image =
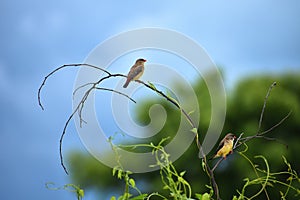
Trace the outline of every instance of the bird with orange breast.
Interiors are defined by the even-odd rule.
[[[127,78],[126,82],[123,86],[123,88],[126,88],[131,81],[133,81],[137,80],[143,75],[144,69],[144,64],[146,61],[145,59],[141,58],[139,59],[137,59],[135,63],[131,68],[127,76]]]
[[[226,156],[232,153],[233,149],[234,141],[236,137],[234,134],[230,133],[228,133],[221,141],[216,151],[216,154],[211,158],[209,160],[219,157],[224,157],[222,158],[226,159]]]

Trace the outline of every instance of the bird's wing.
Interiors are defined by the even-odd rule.
[[[131,69],[128,75],[129,78],[132,79],[142,72],[143,70],[143,65],[138,65],[140,66],[133,67],[132,70]]]
[[[225,142],[225,138],[223,139],[222,139],[218,146],[218,147],[216,151],[216,153],[223,147]]]

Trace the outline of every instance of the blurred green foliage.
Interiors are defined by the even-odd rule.
[[[260,115],[264,100],[269,87],[275,80],[278,84],[272,91],[268,99],[261,130],[266,130],[278,123],[284,117],[292,110],[290,117],[281,125],[266,135],[269,137],[273,137],[288,145],[288,148],[278,142],[259,139],[250,140],[247,144],[249,149],[245,154],[251,159],[258,155],[263,155],[269,163],[270,167],[273,171],[286,171],[287,167],[282,161],[282,156],[286,157],[294,170],[299,174],[300,170],[300,156],[296,153],[300,153],[300,74],[287,74],[275,76],[259,76],[247,78],[239,82],[232,91],[227,91],[227,108],[226,119],[222,135],[231,132],[237,135],[244,133],[244,136],[254,135],[257,132]],[[72,152],[68,157],[72,181],[85,189],[94,189],[101,192],[106,191],[119,191],[122,182],[112,177],[112,170],[105,166],[89,155],[79,152]],[[220,194],[223,199],[232,199],[233,196],[238,194],[237,190],[241,191],[243,187],[245,178],[254,179],[256,175],[248,161],[237,153],[234,153],[221,163],[215,171],[216,180],[219,186]],[[156,135],[150,139],[141,141],[141,143],[156,143],[167,136],[172,137],[176,133],[178,126],[176,125],[180,119],[180,113],[176,107],[172,105],[164,99],[158,97],[154,99],[148,99],[143,102],[138,104],[136,116],[138,121],[143,124],[149,123],[148,109],[154,104],[161,104],[165,109],[168,115],[167,121],[163,129]],[[174,163],[178,171],[186,171],[185,178],[190,184],[193,190],[193,194],[197,193],[202,194],[208,191],[206,185],[209,181],[201,166],[201,161],[198,157],[198,150],[194,142],[180,159]],[[194,87],[199,103],[201,118],[199,124],[200,139],[202,140],[210,122],[210,96],[204,81],[199,79]],[[162,185],[158,171],[141,174],[134,174],[130,175],[135,179],[137,187],[141,189],[143,193],[159,192],[165,194],[162,190]],[[267,189],[270,193],[270,199],[280,199],[279,189],[268,186]],[[245,192],[246,195],[255,193],[258,188],[252,187]],[[264,193],[261,193],[256,199],[265,199]],[[287,199],[293,199],[295,196],[287,196]],[[242,145],[237,151],[243,151]],[[289,178],[283,175],[282,180]],[[176,85],[173,87],[180,87],[180,85]],[[181,94],[184,95],[184,89]]]

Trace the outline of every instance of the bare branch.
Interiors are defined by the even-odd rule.
[[[262,122],[265,109],[267,101],[271,91],[272,90],[274,86],[276,86],[277,83],[275,82],[273,82],[269,88],[267,93],[265,97],[263,106],[260,116],[258,128],[257,133],[260,132]]]
[[[127,95],[124,94],[120,92],[108,89],[101,88],[96,86],[102,82],[103,81],[111,77],[126,77],[125,75],[121,74],[112,74],[106,70],[96,66],[88,64],[67,64],[59,67],[54,70],[47,75],[44,79],[38,90],[38,102],[40,107],[44,110],[44,108],[41,102],[41,92],[48,78],[58,71],[64,68],[71,67],[88,67],[96,69],[104,72],[108,75],[95,82],[96,83],[89,83],[82,86],[81,86],[74,91],[73,94],[79,89],[88,85],[92,85],[92,87],[87,90],[83,96],[81,100],[75,109],[71,114],[67,120],[65,124],[60,138],[59,145],[59,150],[61,166],[62,166],[66,174],[68,174],[67,168],[64,164],[63,158],[62,147],[63,139],[66,133],[67,128],[71,120],[74,116],[76,112],[78,112],[80,121],[80,127],[83,121],[84,122],[85,122],[82,117],[82,110],[84,106],[84,104],[90,93],[93,89],[106,90],[114,92],[124,96],[128,98],[132,101],[135,102],[134,100]]]
[[[190,124],[191,124],[192,128],[197,128],[195,124],[191,118],[185,110],[181,108],[181,107],[178,102],[177,102],[171,98],[169,97],[161,91],[154,87],[149,84],[146,83],[140,80],[136,80],[136,82],[143,84],[143,85],[157,93],[163,97],[168,101],[172,103],[174,105],[179,109],[181,110],[181,111],[184,115]]]
[[[241,139],[241,138],[244,133],[241,133],[237,139],[233,147],[233,151],[234,150]]]
[[[85,84],[80,86],[73,91],[73,98],[75,96],[76,92],[82,88],[87,86],[90,85],[94,85],[94,83],[87,83]]]
[[[95,87],[95,89],[107,91],[110,91],[121,95],[126,97],[133,102],[136,103],[136,101],[134,99],[123,93],[112,89],[100,87]]]
[[[100,70],[108,74],[110,74],[109,72],[103,69],[93,65],[82,63],[80,64],[66,64],[61,66],[57,68],[51,72],[46,76],[45,76],[43,81],[38,90],[38,101],[39,105],[43,111],[44,109],[44,108],[41,102],[41,93],[42,89],[44,86],[48,78],[55,73],[60,70],[64,68],[71,67],[79,67],[77,66],[81,67],[83,66],[92,68]]]
[[[222,156],[217,162],[213,168],[212,169],[213,172],[217,167],[224,159]]]
[[[291,110],[289,113],[276,124],[267,130],[260,133],[257,135],[263,135],[271,131],[280,125],[289,117],[292,112]]]
[[[248,136],[243,138],[239,137],[240,139],[236,141],[233,149],[235,149],[242,145],[242,144],[247,142],[255,138],[262,138],[266,140],[273,141],[275,141],[286,146],[287,149],[288,147],[288,145],[282,142],[275,138],[272,138],[264,136],[266,134],[270,132],[276,128],[284,122],[290,115],[292,111],[291,110],[288,114],[277,123],[273,126],[267,130],[259,133],[254,134],[256,135]]]
[[[278,140],[279,139],[263,136],[266,134],[270,132],[283,123],[290,115],[292,111],[291,111],[277,123],[266,131],[260,132],[261,126],[263,119],[264,114],[267,101],[269,97],[270,93],[274,86],[276,86],[276,82],[273,82],[269,88],[265,98],[264,101],[263,107],[261,112],[260,117],[258,128],[258,130],[255,135],[244,137],[242,139],[242,133],[237,140],[234,145],[233,150],[237,148],[243,144],[255,138],[262,138],[266,140],[273,141],[275,141],[286,146],[287,149],[288,147],[288,145]]]

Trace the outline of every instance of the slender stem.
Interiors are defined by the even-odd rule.
[[[265,109],[267,101],[271,91],[272,90],[274,86],[276,86],[277,83],[275,82],[273,82],[269,88],[264,100],[263,106],[260,116],[258,127],[257,133],[261,132],[260,131],[262,122]]]
[[[88,67],[103,71],[104,72],[108,74],[110,74],[109,72],[99,67],[93,65],[82,63],[78,63],[80,64],[66,64],[61,66],[57,68],[51,72],[46,76],[45,76],[43,81],[38,90],[38,101],[39,105],[43,111],[44,109],[44,108],[41,102],[41,92],[48,78],[58,71],[64,68],[71,67]]]
[[[260,132],[261,127],[265,110],[267,101],[274,86],[276,86],[276,82],[273,82],[270,86],[264,100],[263,108],[262,108],[259,121],[258,128],[257,132],[254,135],[246,137],[241,137],[241,134],[235,143],[233,149],[233,150],[237,148],[243,144],[255,138],[262,138],[266,140],[273,141],[279,141],[275,138],[272,138],[264,136],[263,135],[267,134],[280,125],[290,116],[291,112],[291,111],[277,123],[266,131]],[[278,142],[285,145],[286,147],[287,145],[281,142]]]
[[[225,158],[221,157],[212,169],[213,172],[217,167],[224,159]]]

